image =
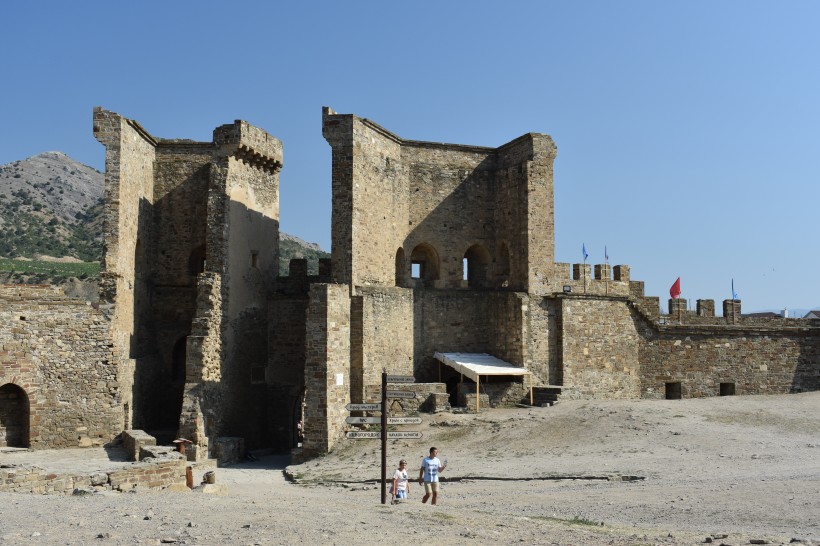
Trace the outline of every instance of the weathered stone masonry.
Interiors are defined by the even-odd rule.
[[[220,445],[288,449],[298,445],[297,423],[304,423],[303,457],[329,452],[343,437],[347,404],[374,401],[380,396],[380,373],[416,376],[419,400],[392,403],[392,411],[443,410],[451,403],[476,408],[475,384],[433,360],[434,352],[485,352],[531,371],[538,385],[559,387],[564,398],[664,398],[799,392],[820,389],[820,321],[742,317],[740,301],[723,301],[723,317],[716,317],[714,301],[698,300],[696,313],[687,310],[686,300],[669,301],[669,313],[661,313],[659,298],[647,296],[627,265],[555,263],[553,165],[558,150],[549,135],[529,133],[497,148],[405,140],[366,119],[324,108],[321,128],[332,152],[332,259],[319,264],[319,275],[309,276],[305,260],[293,260],[288,276],[276,276],[278,259],[279,172],[284,158],[280,141],[243,121],[218,127],[211,142],[157,139],[132,120],[98,108],[94,113],[94,134],[106,148],[105,254],[98,308],[68,299],[49,288],[0,287],[0,444],[40,448],[104,444],[125,429],[145,429],[164,442],[180,435],[194,442],[187,452],[192,459],[218,455]],[[506,405],[528,401],[527,386],[518,379],[482,380],[481,405]]]
[[[228,430],[246,438],[249,448],[264,446],[269,428],[265,421],[247,418],[264,412],[268,392],[253,385],[253,369],[265,369],[267,362],[267,301],[272,291],[278,257],[278,173],[282,163],[282,143],[261,130],[241,121],[216,128],[212,143],[157,139],[133,121],[101,109],[94,110],[94,133],[106,147],[106,193],[108,204],[105,226],[106,252],[102,296],[115,307],[115,355],[127,393],[128,425],[172,437],[180,433],[195,440],[194,457],[207,455],[209,441]]]
[[[110,312],[106,309],[95,309],[85,302],[67,298],[57,289],[45,286],[0,286],[0,409],[0,446],[41,448],[101,446],[110,440],[123,429],[123,415],[120,400],[121,389],[110,341]]]

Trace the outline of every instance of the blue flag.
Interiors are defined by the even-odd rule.
[[[732,277],[731,285],[732,293],[732,298],[733,300],[737,300],[739,299],[737,294],[735,291],[734,286],[734,282]]]
[[[588,258],[588,254],[585,248],[585,244],[583,242],[582,244],[582,253],[584,262],[586,262],[587,258]]]

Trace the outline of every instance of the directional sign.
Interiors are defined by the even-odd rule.
[[[415,381],[414,376],[388,375],[387,375],[387,383],[414,383]]]
[[[389,398],[405,398],[407,399],[416,398],[416,393],[411,391],[395,391],[387,390],[385,395]]]
[[[423,437],[423,433],[416,431],[387,431],[387,439],[419,439]],[[346,433],[346,437],[352,439],[382,439],[381,431],[351,431]]]
[[[348,411],[381,411],[383,406],[379,403],[363,403],[361,404],[349,404],[345,406]]]
[[[387,439],[418,439],[423,437],[422,433],[418,431],[387,431]]]
[[[381,432],[377,431],[351,431],[346,433],[346,437],[353,439],[381,439]]]
[[[345,419],[345,422],[349,424],[377,424],[381,423],[381,417],[376,416],[372,417],[362,417],[350,416]],[[387,423],[390,423],[389,419]],[[419,420],[420,423],[420,417]]]
[[[388,425],[417,424],[423,423],[421,417],[388,417],[387,422]]]

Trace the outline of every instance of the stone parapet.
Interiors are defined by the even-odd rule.
[[[214,130],[213,135],[214,144],[219,148],[222,154],[233,155],[242,160],[268,170],[277,171],[281,168],[283,161],[283,145],[280,141],[261,129],[241,120],[237,120],[232,124],[222,125]]]

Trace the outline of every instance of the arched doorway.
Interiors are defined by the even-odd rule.
[[[9,383],[0,387],[0,447],[18,447],[25,448],[29,447],[29,402],[27,394],[21,387]]]

